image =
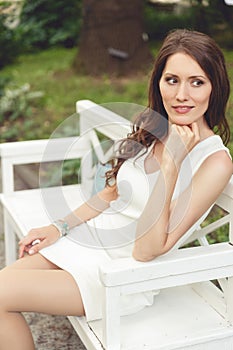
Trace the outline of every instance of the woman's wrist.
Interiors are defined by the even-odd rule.
[[[67,222],[61,219],[60,219],[58,220],[57,220],[53,222],[52,223],[53,226],[56,227],[60,234],[60,238],[66,236],[68,233],[69,235],[70,230],[69,226]]]
[[[173,174],[174,175],[175,173],[178,174],[181,166],[181,162],[176,161],[170,157],[163,158],[160,168],[162,172],[164,175],[165,176]]]

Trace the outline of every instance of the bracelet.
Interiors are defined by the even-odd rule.
[[[62,237],[66,236],[69,232],[70,231],[68,223],[62,220],[57,220],[53,222],[52,225],[56,227],[60,233],[60,237]]]

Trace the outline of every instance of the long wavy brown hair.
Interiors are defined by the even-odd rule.
[[[119,169],[125,160],[136,156],[144,148],[146,153],[151,144],[156,140],[161,139],[167,135],[168,129],[168,116],[164,107],[159,87],[159,83],[168,58],[172,55],[178,52],[184,52],[193,58],[200,66],[210,80],[212,87],[208,108],[205,114],[205,118],[208,125],[213,131],[221,136],[225,145],[229,142],[230,136],[230,129],[225,115],[227,103],[230,92],[230,85],[223,53],[214,40],[207,35],[199,32],[183,29],[179,29],[169,33],[165,39],[154,63],[149,86],[148,99],[148,105],[144,112],[139,114],[134,123],[132,128],[132,132],[128,134],[126,138],[119,143],[119,147],[117,151],[117,159],[112,169],[106,173],[106,183],[110,185],[110,179],[116,178]]]

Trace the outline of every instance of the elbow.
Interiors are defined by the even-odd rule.
[[[148,262],[153,260],[158,256],[160,255],[158,254],[157,254],[147,251],[142,251],[136,248],[135,247],[132,253],[132,257],[137,261],[144,262]]]
[[[157,257],[155,256],[147,256],[132,254],[133,258],[137,261],[142,262],[148,262],[153,260]]]
[[[151,261],[160,256],[164,254],[169,250],[167,246],[165,245],[166,246],[157,247],[153,249],[150,248],[152,247],[148,247],[146,248],[135,244],[134,247],[132,254],[132,256],[136,261],[147,262]]]

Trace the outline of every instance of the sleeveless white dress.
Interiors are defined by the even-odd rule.
[[[54,244],[41,250],[40,253],[49,260],[61,268],[69,272],[78,284],[83,301],[86,315],[88,321],[101,318],[103,293],[103,289],[99,277],[99,266],[103,264],[108,264],[110,260],[118,258],[131,257],[136,230],[137,220],[142,212],[159,175],[159,170],[153,173],[147,174],[145,168],[145,159],[150,151],[152,145],[146,154],[124,162],[119,171],[117,177],[117,182],[119,197],[110,203],[110,207],[95,218],[72,229],[69,235],[60,239]],[[184,160],[181,167],[173,196],[175,200],[190,184],[193,176],[205,159],[212,154],[223,149],[230,155],[229,151],[223,144],[221,138],[217,135],[213,135],[198,143]],[[138,311],[144,307],[153,303],[154,295],[158,292],[154,291],[122,297],[121,304],[121,315],[133,313]],[[192,233],[197,229],[208,214],[211,208],[179,239],[173,249],[179,248]]]

